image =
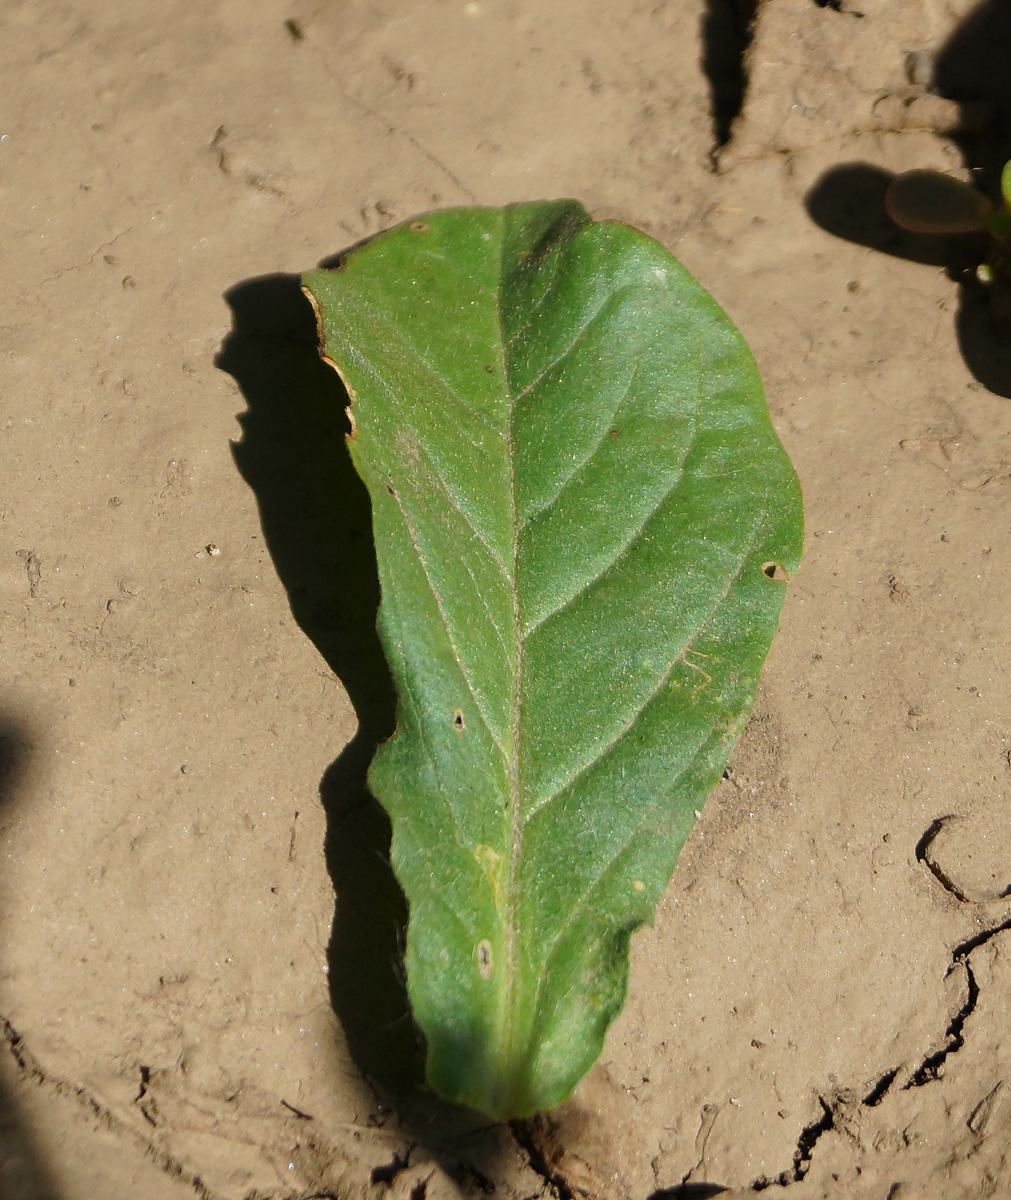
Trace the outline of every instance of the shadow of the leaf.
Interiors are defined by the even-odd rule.
[[[19,1114],[16,1100],[0,1081],[0,1196],[18,1197],[22,1200],[58,1200],[60,1194],[45,1167],[42,1147],[37,1146],[30,1130]],[[9,823],[15,795],[30,764],[31,742],[28,732],[6,716],[0,715],[0,828]],[[16,1034],[4,1020],[4,1040],[0,1047],[0,1053],[11,1053],[16,1060]]]
[[[336,909],[328,951],[330,998],[344,1029],[350,1053],[360,1071],[382,1087],[400,1093],[422,1077],[421,1046],[410,1014],[401,968],[406,904],[388,862],[390,827],[386,814],[366,789],[366,772],[377,746],[391,734],[395,719],[395,693],[375,627],[379,590],[368,495],[351,462],[345,441],[347,396],[336,373],[319,359],[315,319],[296,276],[272,275],[241,282],[225,295],[233,313],[233,328],[215,362],[236,379],[249,408],[239,418],[244,436],[232,449],[238,469],[256,496],[264,537],[296,620],[346,688],[359,722],[357,734],[324,774],[319,790],[327,819],[325,856],[336,894]]]

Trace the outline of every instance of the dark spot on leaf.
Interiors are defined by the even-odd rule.
[[[477,955],[480,975],[485,979],[489,979],[492,974],[492,950],[490,942],[485,938],[478,944],[477,951]]]
[[[773,561],[762,563],[762,572],[767,578],[783,582],[788,582],[790,578],[789,574],[780,563]]]
[[[284,21],[284,26],[289,35],[294,42],[301,42],[304,38],[304,33],[299,21],[294,18],[289,18]]]
[[[619,429],[612,429],[608,435],[612,438],[619,438]]]
[[[464,715],[461,709],[456,709],[452,721],[453,727],[456,731],[461,732],[465,729],[465,724]]]
[[[419,233],[422,232],[426,232],[430,229],[430,225],[424,221],[414,220],[409,223],[409,229],[413,232]]]
[[[395,496],[396,492],[394,488],[391,484],[387,483],[386,488],[389,494]]]

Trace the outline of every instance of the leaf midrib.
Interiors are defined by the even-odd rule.
[[[509,348],[529,335],[536,316],[529,318],[507,341],[502,309],[507,216],[501,211],[499,218],[499,259],[495,298],[501,373],[508,407],[506,442],[509,465],[512,546],[510,583],[514,628],[513,727],[507,770],[510,798],[510,862],[509,883],[506,893],[506,986],[504,990],[505,1040],[509,1048],[508,1060],[515,1062],[518,1048],[513,1046],[513,1025],[518,1012],[516,1003],[519,975],[517,957],[517,928],[519,877],[526,823],[524,814],[519,761],[523,664],[526,634],[521,621],[518,582],[519,541],[527,521],[520,522],[517,490],[514,424],[519,400],[531,392],[552,369],[567,358],[585,336],[586,331],[607,304],[608,295],[588,319],[584,321],[561,353],[557,353],[517,394],[513,396],[508,367]],[[560,284],[565,264],[557,262],[551,280],[537,304],[538,309]]]
[[[495,298],[501,376],[507,404],[506,448],[509,462],[511,546],[509,582],[514,624],[514,661],[512,707],[512,736],[506,759],[509,794],[509,882],[506,891],[506,980],[501,999],[504,1022],[501,1030],[507,1061],[515,1062],[521,1048],[513,1044],[517,1028],[519,990],[518,927],[518,902],[519,878],[528,821],[568,788],[557,789],[530,813],[525,813],[520,772],[521,701],[525,642],[533,631],[522,628],[518,576],[519,543],[528,520],[520,521],[516,470],[517,460],[514,429],[518,403],[559,363],[569,356],[612,297],[608,295],[588,320],[584,320],[563,351],[537,373],[536,377],[514,396],[509,371],[510,350],[529,334],[531,322],[507,341],[503,312],[504,256],[506,244],[505,215],[500,218],[499,262]],[[663,673],[655,689],[613,740],[575,775],[578,779],[625,739],[710,619],[712,611],[691,634]],[[646,524],[682,485],[683,470],[627,539],[618,554],[619,560],[635,544]],[[713,607],[717,607],[744,567],[741,559]],[[543,986],[543,975],[536,981],[532,1002],[535,1013]],[[599,875],[575,907],[579,910],[602,880]],[[549,291],[559,286],[560,263],[552,278]],[[564,936],[564,928],[552,942],[552,954]],[[747,541],[752,541],[760,516],[754,523]],[[578,468],[564,482],[560,491],[564,492]],[[604,875],[614,866],[615,858],[604,869]],[[698,435],[697,420],[690,445]],[[632,380],[621,395],[626,398]],[[591,579],[577,594],[593,583]],[[565,928],[576,918],[574,913]],[[557,494],[547,507],[558,500]]]
[[[518,519],[514,425],[516,405],[510,385],[502,304],[507,216],[503,211],[500,216],[499,260],[495,294],[502,378],[508,401],[508,421],[506,443],[509,466],[512,541],[511,554],[511,593],[513,612],[514,660],[513,687],[513,720],[512,737],[507,765],[510,805],[510,837],[509,880],[506,892],[506,983],[504,994],[506,1061],[515,1061],[514,1033],[518,979],[517,948],[517,896],[523,837],[523,808],[519,772],[519,745],[521,714],[520,702],[523,658],[523,639],[521,630],[517,573],[520,529]]]

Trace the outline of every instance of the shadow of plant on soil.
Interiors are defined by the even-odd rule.
[[[233,311],[233,327],[214,364],[235,378],[249,407],[239,418],[244,436],[232,446],[236,465],[257,499],[264,537],[295,619],[345,687],[359,721],[357,733],[325,773],[319,789],[326,816],[325,861],[336,891],[336,908],[328,952],[330,996],[357,1067],[385,1091],[404,1095],[424,1077],[421,1044],[410,1014],[401,968],[407,904],[389,866],[390,825],[385,813],[366,788],[366,772],[377,746],[392,733],[395,721],[395,693],[375,627],[379,590],[368,494],[353,467],[345,442],[347,395],[336,373],[319,359],[315,318],[295,275],[271,275],[239,283],[224,296]]]
[[[19,1116],[15,1100],[0,1081],[0,1196],[20,1196],[24,1200],[59,1200],[60,1193],[43,1165],[43,1158],[29,1129]],[[0,828],[8,825],[16,791],[29,765],[32,742],[28,733],[7,717],[0,715]],[[4,1018],[0,1018],[3,1037],[2,1051],[18,1058],[19,1035]]]
[[[714,141],[711,151],[711,164],[715,170],[721,149],[730,141],[732,126],[742,109],[747,89],[746,53],[751,43],[758,0],[707,0],[701,25],[702,55],[702,68],[710,86],[710,109],[712,116]]]
[[[876,166],[858,161],[833,167],[819,179],[806,198],[807,212],[818,225],[838,237],[908,260],[945,268],[948,277],[959,284],[959,306],[956,323],[961,352],[970,371],[978,381],[996,395],[1011,397],[1011,332],[997,329],[989,313],[988,289],[976,279],[975,268],[986,256],[986,240],[981,234],[941,235],[912,234],[898,228],[885,212],[884,195],[893,173]],[[1011,58],[1011,7],[1003,0],[984,0],[964,19],[935,57],[931,91],[959,103],[961,119],[957,128],[944,133],[956,143],[978,189],[999,204],[1001,168],[1011,157],[1011,76],[1006,67]]]

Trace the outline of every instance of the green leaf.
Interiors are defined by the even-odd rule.
[[[984,230],[994,206],[986,196],[968,183],[929,169],[916,169],[894,176],[885,193],[885,208],[892,220],[902,228],[916,233],[960,233]]]
[[[650,238],[617,222],[593,222],[575,201],[441,211],[384,233],[348,253],[337,270],[312,271],[303,281],[319,315],[326,356],[338,367],[352,399],[351,455],[370,492],[382,592],[379,628],[399,692],[399,726],[372,763],[370,785],[393,819],[393,864],[411,906],[406,961],[412,1010],[428,1042],[428,1080],[441,1095],[501,1119],[525,1116],[561,1103],[592,1064],[626,995],[629,935],[650,920],[700,806],[717,780],[748,712],[803,535],[796,476],[772,429],[753,359],[725,315],[678,262]]]

